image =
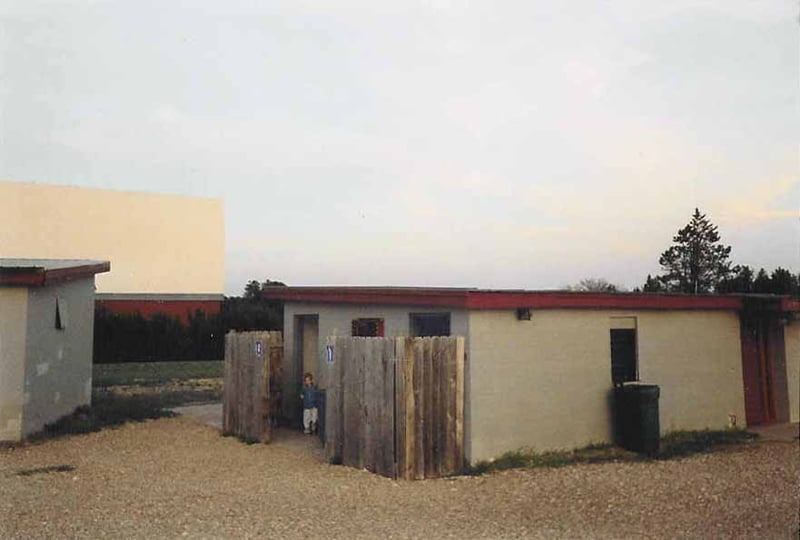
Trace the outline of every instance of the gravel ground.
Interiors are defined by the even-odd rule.
[[[681,538],[692,537],[797,538],[800,499],[800,449],[797,444],[776,442],[753,443],[718,453],[665,462],[587,465],[500,473],[487,476],[399,483],[361,471],[322,463],[317,438],[284,432],[282,440],[270,445],[247,445],[187,418],[176,417],[126,425],[118,429],[0,450],[0,538],[171,538],[250,537],[293,538],[618,538]],[[75,469],[19,475],[21,471],[66,465]]]

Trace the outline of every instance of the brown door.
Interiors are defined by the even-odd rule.
[[[774,385],[773,347],[769,335],[769,321],[762,319],[754,318],[742,321],[741,335],[743,376],[746,419],[748,425],[755,425],[777,421]]]

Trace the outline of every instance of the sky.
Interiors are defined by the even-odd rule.
[[[734,263],[800,271],[800,61],[797,5],[793,0],[553,1],[486,2],[428,1],[191,1],[7,0],[0,5],[0,179],[224,198],[226,218],[226,293],[239,294],[249,279],[275,279],[294,285],[390,285],[549,289],[597,276],[631,289],[659,272],[658,257],[697,206],[717,225]]]

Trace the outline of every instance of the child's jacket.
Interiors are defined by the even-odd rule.
[[[317,408],[317,392],[315,386],[307,386],[304,384],[301,389],[301,392],[303,403],[304,410],[305,409]]]

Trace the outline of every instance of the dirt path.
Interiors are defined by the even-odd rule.
[[[314,437],[294,436],[272,445],[249,445],[219,435],[217,430],[186,418],[179,417],[126,425],[121,428],[0,451],[0,538],[92,538],[103,537],[148,538],[444,538],[591,537],[606,538],[653,537],[657,538],[716,537],[787,538],[797,529],[800,503],[800,449],[792,443],[756,443],[730,451],[667,462],[588,465],[530,471],[514,471],[482,477],[400,483],[356,470],[324,464],[319,457],[319,441]]]
[[[194,405],[190,405],[172,408],[172,411],[180,415],[220,430],[222,429],[222,403],[209,403],[211,404]]]

